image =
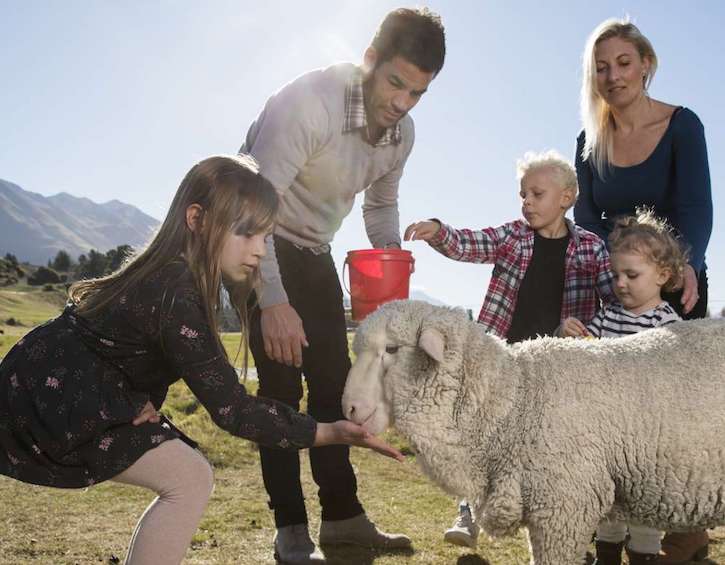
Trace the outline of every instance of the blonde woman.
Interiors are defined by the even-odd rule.
[[[705,317],[707,309],[707,283],[705,253],[712,229],[712,201],[707,153],[703,126],[696,114],[689,109],[650,98],[648,90],[658,65],[657,56],[649,40],[631,22],[611,19],[600,24],[588,38],[583,55],[583,78],[581,94],[581,111],[584,130],[577,139],[576,164],[580,195],[573,212],[577,224],[598,234],[606,241],[618,216],[634,214],[637,207],[646,206],[669,223],[689,250],[689,262],[685,269],[683,289],[676,293],[665,293],[664,297],[684,319]],[[707,536],[704,531],[692,534],[669,534],[663,541],[663,553],[658,562],[670,565],[687,562],[694,557],[704,557],[707,552]]]
[[[245,330],[247,299],[258,278],[258,268],[278,207],[278,195],[250,157],[216,156],[197,163],[182,181],[164,223],[149,246],[117,272],[106,277],[72,285],[69,304],[59,317],[27,334],[0,363],[0,473],[28,483],[64,488],[82,488],[106,480],[146,487],[159,494],[140,519],[129,548],[126,564],[180,564],[204,511],[213,487],[212,468],[193,442],[158,413],[170,385],[182,378],[219,426],[233,434],[269,446],[290,450],[340,443],[366,446],[400,459],[398,453],[350,422],[319,423],[279,402],[247,395],[227,357],[217,330],[220,289],[225,285]]]

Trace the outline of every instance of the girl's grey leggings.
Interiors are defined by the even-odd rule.
[[[148,451],[129,468],[112,479],[116,482],[144,487],[152,490],[159,495],[148,507],[140,519],[133,534],[125,563],[129,565],[179,565],[184,557],[203,514],[213,489],[213,471],[207,460],[197,451],[179,439],[164,441],[157,447]]]

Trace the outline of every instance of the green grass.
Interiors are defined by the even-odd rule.
[[[147,490],[107,482],[86,490],[62,490],[31,486],[0,476],[0,565],[41,564],[66,565],[121,562],[136,521],[154,496]],[[346,547],[327,550],[328,561],[333,565],[401,565],[405,564],[520,565],[528,562],[528,552],[523,531],[512,538],[492,540],[482,534],[476,551],[444,544],[441,534],[455,516],[455,501],[431,484],[422,474],[404,440],[390,431],[385,437],[407,454],[405,463],[399,463],[358,448],[352,448],[352,459],[358,479],[360,497],[369,515],[385,530],[406,532],[414,540],[412,552],[382,552]],[[256,446],[219,430],[184,384],[178,382],[171,388],[163,411],[186,433],[200,442],[201,448],[215,467],[215,491],[185,559],[184,564],[256,565],[272,563],[271,542],[274,530],[262,482]],[[59,309],[37,296],[18,296],[3,290],[0,294],[0,320],[13,315],[29,323],[42,321],[56,314]],[[307,453],[302,451],[303,480],[313,536],[319,526],[319,507],[309,469]],[[725,528],[712,531],[711,560],[698,565],[725,562]],[[256,382],[250,380],[245,384],[251,393],[256,392]],[[224,336],[231,343],[238,343],[238,336]],[[24,333],[29,327],[16,328]]]
[[[0,333],[0,357],[4,356],[15,343],[33,327],[44,322],[49,319],[55,317],[61,310],[65,301],[65,291],[62,286],[50,292],[44,291],[41,287],[16,286],[0,289],[0,329],[4,333]],[[19,325],[8,325],[7,321],[12,318]]]

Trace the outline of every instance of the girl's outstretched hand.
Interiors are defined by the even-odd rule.
[[[426,221],[422,221],[416,222],[408,226],[405,231],[404,236],[404,241],[417,240],[421,240],[428,241],[434,237],[440,229],[441,227],[440,223],[434,220],[428,220]]]
[[[404,461],[404,456],[399,451],[382,440],[371,434],[359,425],[347,420],[339,420],[332,423],[318,423],[314,446],[319,446],[335,444],[346,444],[371,449],[385,456],[390,457],[399,461]]]

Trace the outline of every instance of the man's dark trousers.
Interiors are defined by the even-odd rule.
[[[258,372],[260,396],[277,399],[298,410],[303,393],[301,378],[304,373],[308,390],[308,413],[319,422],[332,422],[343,418],[341,399],[350,365],[342,291],[331,253],[315,254],[308,250],[303,250],[275,235],[276,253],[283,283],[290,303],[302,320],[309,347],[303,349],[303,365],[300,369],[275,362],[267,357],[261,332],[260,310],[255,307],[250,320],[250,346]],[[340,520],[353,517],[364,512],[356,496],[357,487],[355,475],[349,460],[349,446],[334,445],[310,449],[309,454],[313,477],[318,486],[323,520]],[[298,452],[259,446],[264,484],[270,498],[269,505],[273,510],[277,527],[308,522],[300,479],[300,461]]]

